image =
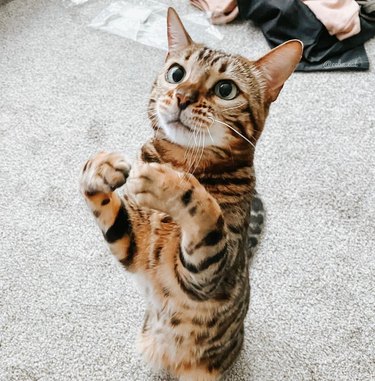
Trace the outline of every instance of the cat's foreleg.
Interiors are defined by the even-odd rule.
[[[177,263],[177,275],[182,285],[192,291],[196,298],[207,298],[210,293],[214,291],[228,261],[227,228],[220,207],[217,202],[205,189],[194,176],[184,173],[178,172],[166,165],[153,163],[141,165],[131,170],[127,183],[128,194],[132,196],[139,205],[169,214],[181,227],[181,239]],[[197,285],[194,289],[194,284],[199,285],[199,291]]]
[[[129,207],[126,198],[121,198],[114,190],[123,185],[127,178],[131,167],[129,163],[121,154],[115,153],[100,152],[88,160],[83,167],[80,180],[80,188],[87,204],[91,210],[102,232],[105,239],[109,245],[111,251],[125,267],[130,266],[134,256],[136,247],[134,233],[133,235],[131,220],[129,216]]]

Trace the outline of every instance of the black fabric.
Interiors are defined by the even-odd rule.
[[[375,24],[361,17],[361,33],[341,41],[329,34],[327,30],[308,7],[299,0],[238,0],[240,18],[251,20],[260,27],[270,46],[274,47],[290,39],[300,39],[304,44],[303,59],[296,70],[303,71],[340,70],[367,70],[369,66],[368,58],[363,43],[375,35]]]
[[[356,1],[360,6],[360,14],[362,18],[371,22],[375,22],[375,0],[356,0]]]

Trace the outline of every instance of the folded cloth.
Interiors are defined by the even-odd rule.
[[[359,6],[355,0],[302,0],[306,6],[308,6],[315,15],[324,25],[330,34],[336,36],[340,41],[359,33],[360,31]]]
[[[365,19],[371,22],[375,22],[375,0],[358,0],[356,1],[360,6],[360,16]]]
[[[241,19],[250,19],[257,25],[259,25],[270,46],[274,47],[290,39],[296,38],[301,40],[305,46],[302,60],[296,70],[302,71],[339,70],[366,70],[370,67],[363,43],[375,35],[375,24],[360,17],[361,32],[342,41],[331,35],[310,9],[301,0],[237,0]]]

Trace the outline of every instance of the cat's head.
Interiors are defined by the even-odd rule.
[[[149,108],[149,115],[155,129],[160,129],[168,140],[183,146],[206,146],[229,147],[254,145],[261,134],[270,103],[276,99],[284,83],[294,70],[301,58],[303,46],[299,40],[292,40],[274,49],[257,61],[251,61],[246,58],[210,49],[192,41],[175,11],[169,7],[167,20],[169,49],[164,68],[158,77],[153,88]]]

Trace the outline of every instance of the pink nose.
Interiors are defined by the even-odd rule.
[[[186,92],[179,89],[176,93],[177,103],[180,110],[184,110],[191,104],[195,102],[198,98],[198,91],[195,90]]]

